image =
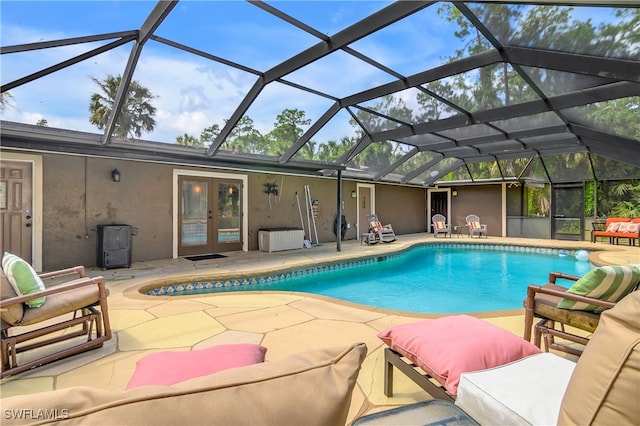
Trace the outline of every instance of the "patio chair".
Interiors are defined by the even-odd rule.
[[[545,350],[554,349],[580,356],[582,351],[579,345],[585,345],[589,342],[588,334],[596,330],[602,312],[615,306],[618,301],[631,292],[638,289],[640,282],[640,265],[610,266],[594,268],[581,278],[576,276],[555,272],[549,273],[549,283],[542,286],[529,285],[524,303],[525,311],[524,339],[530,341],[533,327],[534,344],[540,348],[544,336]],[[556,284],[558,279],[574,281],[570,289]],[[574,343],[573,345],[556,341],[555,337]],[[534,318],[540,318],[539,322],[534,326]],[[567,325],[577,330],[566,329]]]
[[[469,229],[469,235],[470,239],[474,235],[478,235],[478,237],[483,236],[487,237],[487,224],[481,224],[478,216],[473,214],[466,216],[465,221]]]
[[[451,236],[451,232],[450,225],[446,223],[446,218],[441,214],[437,214],[432,217],[432,224],[434,235],[434,237],[438,237],[438,235],[442,234]]]
[[[445,394],[432,394],[435,399],[377,412],[357,418],[353,426],[370,426],[384,424],[411,424],[452,425],[505,424],[556,425],[637,424],[640,417],[638,370],[640,363],[640,315],[640,292],[631,292],[612,308],[603,313],[600,326],[593,335],[583,354],[576,362],[552,353],[537,353],[494,367],[461,371],[455,398]],[[451,360],[481,357],[488,354],[467,350],[450,353],[451,349],[426,345],[421,352],[414,352],[417,359],[441,360],[444,371],[452,372],[454,365]],[[495,342],[485,338],[487,348],[495,347]],[[419,340],[431,339],[422,335]],[[449,339],[456,346],[460,342]],[[444,351],[446,356],[438,355]]]
[[[107,298],[108,294],[103,277],[87,277],[83,265],[39,275],[34,274],[35,280],[43,284],[43,288],[28,294],[19,295],[9,281],[8,276],[16,278],[0,269],[1,287],[0,302],[1,336],[0,350],[1,360],[0,378],[16,374],[55,361],[103,346],[103,343],[112,337],[108,313]],[[35,300],[45,301],[40,307],[32,307],[28,304]],[[75,279],[67,281],[63,277],[75,274]]]
[[[367,222],[369,225],[369,232],[374,234],[374,238],[378,241],[385,242],[392,242],[398,239],[397,238],[391,225],[389,224],[383,226],[375,214],[371,214],[367,216]]]

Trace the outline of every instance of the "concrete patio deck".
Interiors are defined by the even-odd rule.
[[[139,359],[150,352],[164,350],[188,350],[228,343],[258,343],[268,348],[266,362],[310,349],[331,346],[345,346],[355,342],[365,342],[368,350],[353,396],[348,421],[362,414],[430,398],[426,393],[402,374],[395,374],[394,398],[385,397],[383,393],[383,343],[375,336],[379,331],[393,325],[410,322],[430,316],[372,309],[330,299],[292,293],[266,293],[262,292],[174,297],[151,297],[141,295],[137,289],[149,282],[170,282],[178,277],[223,276],[227,274],[269,272],[281,269],[386,253],[403,249],[417,243],[435,241],[431,234],[399,235],[399,240],[390,244],[362,245],[357,241],[343,241],[341,252],[337,252],[335,242],[308,249],[269,253],[255,251],[225,253],[228,257],[194,262],[182,258],[136,263],[130,268],[103,271],[99,269],[90,270],[89,275],[105,275],[110,292],[109,311],[114,337],[102,348],[4,379],[0,385],[1,397],[47,391],[79,385],[85,385],[116,390],[124,389]],[[640,263],[640,248],[599,243],[490,237],[486,239],[450,238],[438,238],[437,242],[492,243],[573,249],[598,250],[591,254],[591,261],[599,265]],[[485,320],[522,336],[523,309],[482,315]]]

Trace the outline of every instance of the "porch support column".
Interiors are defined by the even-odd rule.
[[[336,249],[339,253],[341,250],[341,229],[342,207],[342,171],[338,169],[337,174],[337,215],[335,223],[336,229],[335,228],[336,236]]]

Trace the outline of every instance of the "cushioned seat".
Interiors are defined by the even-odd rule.
[[[385,351],[385,396],[393,396],[393,366],[399,369],[435,398],[453,400],[456,395],[461,372],[477,371],[505,364],[541,352],[539,348],[509,332],[480,319],[467,315],[456,315],[430,320],[425,320],[391,327],[378,333],[378,337],[389,347]],[[420,368],[422,372],[417,371],[414,366]]]
[[[558,304],[562,299],[562,297],[550,294],[540,293],[535,296],[536,309],[536,313],[538,317],[552,318],[561,323],[590,332],[595,331],[599,322],[600,314],[592,311],[574,310],[570,310],[558,308]],[[563,293],[567,292],[568,288],[553,284],[545,284],[543,288]]]
[[[576,364],[572,361],[550,353],[541,353],[501,366],[481,371],[462,373],[455,404],[481,424],[512,425],[522,424],[545,425],[553,425],[557,423],[561,402]],[[532,401],[545,401],[543,409]]]
[[[55,420],[60,424],[135,425],[249,425],[311,425],[346,425],[354,385],[367,351],[365,343],[355,343],[347,347],[324,348],[296,354],[277,360],[228,369],[204,376],[194,378],[169,386],[144,386],[122,391],[83,386],[76,386],[49,392],[5,398],[1,401],[3,410],[53,413],[61,417]],[[43,424],[43,419],[20,419],[11,416],[3,418],[3,425],[23,424]]]
[[[0,308],[1,328],[0,352],[2,364],[0,378],[22,372],[38,366],[93,349],[101,347],[112,335],[109,321],[107,301],[108,291],[103,277],[87,277],[84,267],[80,266],[38,275],[24,261],[7,253],[3,258],[3,268],[18,264],[31,276],[19,274],[11,279],[31,279],[31,293],[19,294],[16,289],[17,284],[11,283],[4,270],[0,270]],[[53,345],[49,351],[43,350],[32,352],[24,361],[19,354],[56,344],[62,341],[67,341],[65,346]],[[45,283],[50,279],[63,277],[74,274],[77,278],[61,283]],[[10,257],[11,262],[4,262]]]
[[[640,292],[635,291],[627,295],[612,308],[602,313],[599,325],[576,363],[554,354],[546,353],[535,354],[495,368],[461,374],[455,403],[462,411],[480,424],[501,425],[533,424],[538,425],[640,425],[640,314]],[[395,408],[378,414],[379,418],[389,417],[402,408]],[[420,425],[420,419],[413,418],[406,425]],[[455,419],[451,419],[451,424],[440,420],[439,425],[455,424]],[[446,353],[446,348],[433,348]]]
[[[465,221],[468,227],[469,233],[469,237],[472,237],[477,234],[479,238],[483,235],[487,237],[487,224],[481,224],[478,216],[473,214],[466,216]]]
[[[432,217],[432,222],[434,237],[436,237],[441,234],[444,234],[444,236],[451,236],[451,232],[450,225],[446,223],[446,219],[444,215],[440,214],[437,214]]]
[[[534,317],[541,319],[533,328],[534,344],[541,348],[543,335],[546,350],[551,348],[578,355],[582,352],[579,345],[585,345],[588,341],[588,333],[594,332],[598,326],[601,312],[614,306],[621,299],[640,285],[640,265],[627,265],[623,266],[607,266],[594,268],[582,277],[555,272],[549,273],[549,283],[542,286],[528,285],[527,296],[523,303],[525,308],[524,339],[530,342]],[[572,281],[573,285],[569,288],[557,285],[559,279]],[[578,330],[569,330],[566,325],[586,332],[578,334]],[[573,342],[567,344],[561,341]]]
[[[76,311],[92,305],[98,304],[100,300],[99,288],[96,285],[88,287],[81,287],[69,290],[63,293],[48,294],[46,303],[42,306],[36,309],[26,309],[20,323],[21,326],[32,325],[67,313]],[[82,284],[86,282],[84,278],[65,283],[65,285]]]

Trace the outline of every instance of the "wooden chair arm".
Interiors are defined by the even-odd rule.
[[[85,266],[75,266],[75,267],[39,274],[40,279],[45,279],[57,277],[74,274],[77,274],[80,279],[86,277]]]
[[[573,281],[576,281],[580,279],[580,277],[553,271],[549,273],[549,283],[555,284],[557,278],[565,279]]]
[[[4,308],[18,303],[22,303],[35,298],[56,294],[75,289],[92,285],[97,285],[100,293],[100,297],[106,297],[106,284],[104,279],[101,275],[97,277],[84,277],[65,283],[47,288],[44,290],[26,295],[18,296],[11,298],[0,300],[0,308]]]
[[[566,292],[566,291],[549,288],[537,285],[529,285],[527,289],[527,298],[525,302],[525,307],[532,309],[536,293],[545,294],[560,297],[566,299],[598,306],[607,309],[614,308],[615,303],[594,298],[589,297]]]

